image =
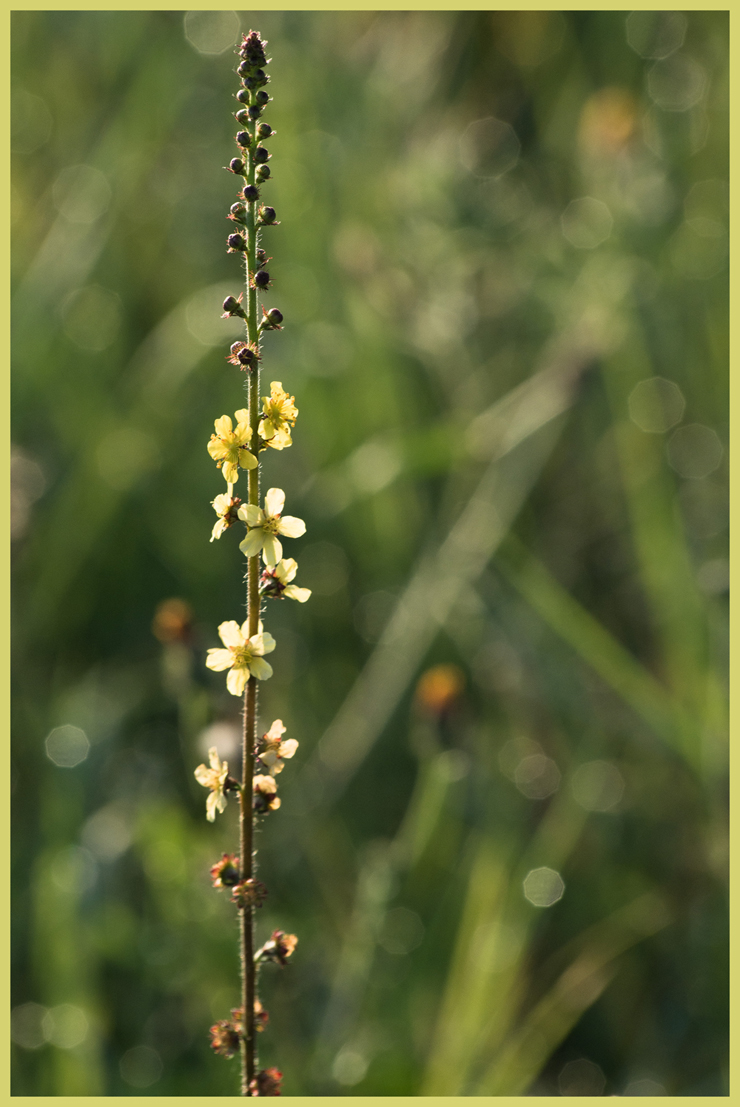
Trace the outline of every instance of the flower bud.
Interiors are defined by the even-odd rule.
[[[233,295],[228,295],[223,302],[223,311],[230,314],[233,312],[240,311],[240,306],[237,300]]]
[[[270,159],[270,155],[266,147],[258,145],[254,151],[253,158],[256,164],[264,164]]]
[[[251,70],[251,67],[248,62],[245,60],[238,65],[237,72],[241,78],[248,76]]]
[[[271,308],[266,314],[266,318],[270,326],[274,328],[279,328],[283,321],[283,314],[276,308]]]
[[[236,98],[240,103],[249,105],[250,96],[249,92],[245,89],[240,89],[236,94]]]
[[[230,208],[230,216],[238,222],[244,222],[246,214],[246,211],[243,204],[235,203]]]
[[[257,105],[264,106],[269,102],[270,98],[269,94],[263,89],[260,89],[256,94],[255,100]]]
[[[270,125],[263,122],[258,126],[257,131],[257,136],[261,139],[266,139],[270,137],[275,134]]]
[[[258,268],[262,268],[272,258],[268,258],[264,249],[258,248],[256,252],[256,260]]]
[[[249,148],[251,140],[249,133],[245,131],[239,131],[236,136],[236,141],[239,146],[243,148]]]
[[[246,251],[247,247],[246,241],[242,235],[237,233],[233,233],[228,236],[227,241],[229,252],[242,252]]]
[[[233,158],[230,162],[228,167],[230,171],[238,175],[243,175],[245,168],[244,162],[238,158]]]
[[[255,104],[248,107],[248,112],[250,119],[255,120],[259,118],[263,110],[261,106]]]
[[[239,109],[235,114],[235,118],[238,123],[243,125],[247,123],[249,118],[247,112],[243,109]]]
[[[259,223],[263,225],[271,225],[276,223],[276,213],[275,209],[269,206],[262,206],[259,210],[258,217],[259,215]]]
[[[253,203],[259,199],[259,191],[255,185],[248,184],[244,188],[242,193],[246,202]]]
[[[248,61],[251,66],[258,66],[265,65],[267,61],[264,49],[266,42],[262,40],[258,32],[250,30],[249,35],[243,35],[242,41],[239,48],[240,57]]]
[[[255,273],[253,282],[255,287],[262,290],[266,289],[271,284],[269,273],[265,270],[261,269]]]
[[[269,166],[263,164],[259,165],[256,171],[256,178],[260,183],[264,181],[270,177],[271,173]]]
[[[248,368],[253,366],[258,358],[255,353],[249,346],[243,346],[239,351],[237,355],[238,360],[241,365]]]

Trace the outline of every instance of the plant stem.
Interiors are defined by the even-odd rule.
[[[244,694],[243,719],[243,772],[240,819],[240,850],[241,880],[254,877],[253,848],[253,781],[257,712],[257,679],[250,675]],[[256,967],[254,961],[254,906],[246,906],[241,910],[240,929],[240,957],[242,969],[243,1036],[242,1041],[242,1095],[249,1095],[249,1085],[257,1070],[254,1010],[256,983]],[[256,203],[246,204],[246,225],[248,248],[246,263],[247,319],[248,340],[258,353],[257,290],[253,283],[256,267],[257,234]],[[259,554],[248,559],[247,613],[250,638],[258,633],[260,610],[259,580],[260,574],[260,558]],[[252,445],[257,443],[259,420],[259,363],[257,360],[249,374],[249,406]],[[248,475],[248,503],[259,506],[259,463]],[[248,156],[248,184],[255,185],[255,165],[251,152],[256,144],[256,120],[250,124],[251,145]],[[259,452],[255,450],[255,455],[259,461]]]

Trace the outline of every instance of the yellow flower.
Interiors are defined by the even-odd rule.
[[[292,758],[297,750],[299,743],[293,739],[282,741],[282,735],[286,729],[280,719],[274,721],[268,732],[263,736],[264,750],[260,752],[259,758],[273,776],[282,771],[284,764],[284,760]]]
[[[230,670],[227,676],[227,689],[234,696],[242,695],[250,675],[260,680],[268,679],[272,674],[272,667],[263,659],[263,655],[274,650],[276,643],[272,636],[263,630],[260,621],[257,634],[250,638],[246,620],[240,628],[235,620],[223,622],[218,629],[219,635],[226,649],[213,648],[208,650],[206,666],[215,671]]]
[[[210,541],[212,542],[220,537],[222,533],[233,525],[237,517],[236,510],[241,501],[238,497],[233,497],[230,488],[228,493],[224,493],[217,495],[212,503],[214,509],[219,517],[213,528]]]
[[[260,593],[270,598],[290,598],[303,604],[311,597],[311,589],[299,587],[291,583],[297,572],[297,563],[293,558],[280,560],[274,568],[266,568],[261,575],[260,584]]]
[[[214,821],[216,812],[224,812],[227,802],[224,792],[224,784],[228,775],[228,762],[221,762],[216,747],[211,747],[209,751],[210,770],[203,764],[197,767],[194,773],[197,783],[212,790],[206,800],[207,817],[208,821]]]
[[[249,415],[247,409],[241,409],[234,414],[237,422],[236,428],[232,430],[232,421],[226,414],[215,421],[215,434],[212,435],[207,448],[211,457],[217,461],[227,482],[231,484],[237,481],[239,466],[243,469],[253,469],[258,465],[257,459],[246,447],[251,437],[251,428],[249,424]]]
[[[294,404],[294,398],[283,390],[281,382],[272,381],[270,386],[271,390],[271,396],[262,398],[264,414],[259,425],[259,434],[269,447],[281,450],[291,445],[292,441],[289,426],[294,426],[298,411]]]
[[[238,517],[250,528],[247,535],[239,547],[246,557],[256,556],[262,549],[264,563],[272,568],[282,559],[282,546],[277,536],[299,537],[305,533],[306,528],[303,520],[290,516],[281,517],[286,495],[281,489],[271,488],[266,494],[264,511],[255,505],[247,504],[239,508]]]

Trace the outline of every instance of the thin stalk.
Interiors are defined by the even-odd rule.
[[[254,877],[253,838],[254,819],[252,799],[253,793],[254,753],[256,743],[257,699],[257,680],[251,675],[245,688],[243,707],[243,748],[242,755],[243,773],[240,810],[240,864],[242,881]],[[240,909],[240,956],[242,976],[243,1037],[241,1044],[242,1076],[241,1095],[250,1095],[249,1086],[257,1071],[257,1058],[254,1010],[256,987],[256,968],[254,958],[254,907],[250,905]],[[256,271],[257,229],[254,201],[246,205],[246,226],[248,246],[246,261],[247,322],[247,339],[258,353],[259,340],[257,318],[257,290],[252,281]],[[247,610],[250,638],[258,633],[260,610],[259,580],[260,574],[260,558],[259,554],[248,559]],[[259,463],[260,456],[256,448],[259,420],[259,360],[250,371],[248,385],[251,439]],[[259,506],[259,465],[248,472],[248,503]],[[256,144],[256,120],[249,127],[251,141],[247,163],[247,184],[254,185],[256,168],[252,154]]]

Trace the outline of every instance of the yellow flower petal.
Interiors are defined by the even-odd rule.
[[[278,563],[282,557],[282,546],[276,536],[255,530],[249,534],[263,533],[262,546],[263,560],[268,567],[272,567]]]
[[[249,667],[250,671],[254,677],[260,680],[265,680],[273,675],[273,670],[270,664],[261,657],[254,657],[249,663]]]
[[[239,696],[243,694],[246,685],[249,678],[249,670],[245,667],[232,668],[227,675],[227,689],[232,695]]]
[[[285,516],[280,519],[278,526],[278,533],[284,536],[295,538],[303,535],[307,529],[304,521],[296,517],[289,516]]]
[[[225,647],[237,648],[244,645],[244,637],[241,632],[239,625],[235,620],[230,620],[221,623],[218,628],[218,633]]]
[[[283,594],[285,597],[295,600],[300,603],[305,603],[310,597],[312,593],[310,589],[305,588],[290,584],[286,587]]]
[[[278,488],[270,488],[266,494],[265,499],[265,511],[268,516],[273,516],[280,515],[283,509],[285,501],[285,494],[283,490]]]
[[[234,658],[231,650],[225,649],[208,649],[205,666],[214,671],[222,671],[231,667]]]

